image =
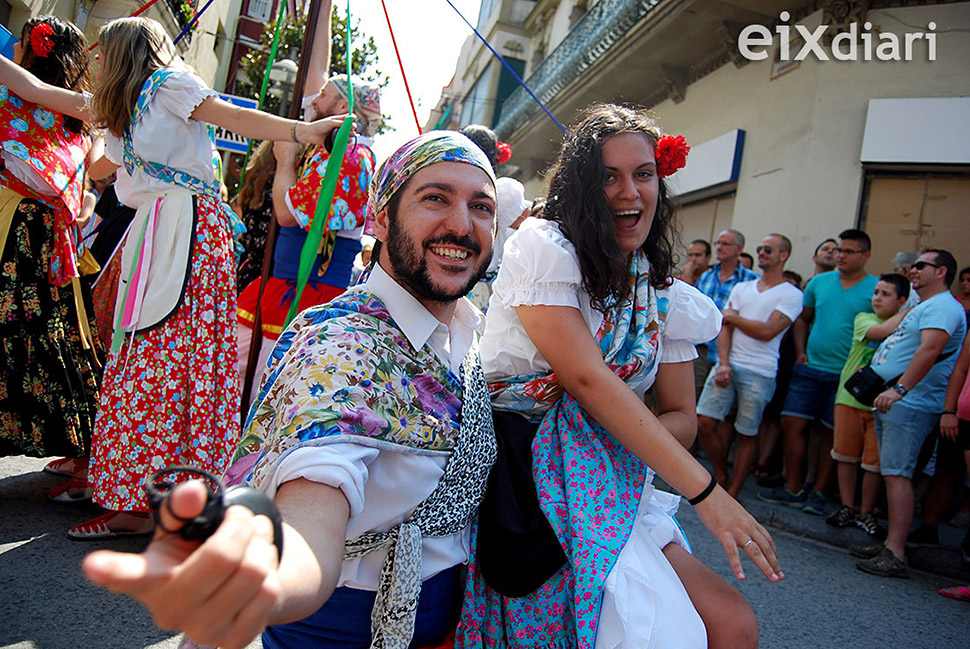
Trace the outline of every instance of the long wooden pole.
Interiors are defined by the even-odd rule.
[[[269,227],[263,262],[258,299],[255,308],[252,337],[248,356],[247,369],[241,397],[241,414],[244,421],[250,405],[250,396],[257,369],[259,354],[263,337],[262,328],[261,304],[264,291],[271,273],[276,243],[278,236],[279,226],[274,214]],[[308,19],[300,56],[298,71],[288,117],[299,120],[302,106],[304,87],[315,34],[319,18],[319,0],[310,0]],[[283,11],[283,0],[280,0],[279,10]],[[331,20],[328,14],[324,19]]]

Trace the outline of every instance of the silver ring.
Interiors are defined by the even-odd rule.
[[[750,539],[740,547],[743,549],[745,549],[746,548],[753,543],[754,543],[754,539]]]

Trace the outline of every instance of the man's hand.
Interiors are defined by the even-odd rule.
[[[722,312],[722,325],[724,324],[735,325],[734,319],[739,316],[739,312],[735,309],[725,308]]]
[[[948,413],[942,415],[940,421],[940,431],[942,435],[951,441],[956,442],[959,434],[959,422],[957,416],[953,414]]]
[[[895,389],[887,389],[879,395],[876,398],[873,405],[880,413],[885,414],[888,412],[893,404],[899,401],[903,398]]]
[[[213,535],[203,543],[187,541],[162,529],[178,529],[181,524],[171,513],[190,519],[201,512],[206,500],[205,488],[198,480],[176,487],[161,514],[162,522],[150,546],[141,554],[98,551],[85,558],[83,570],[91,581],[113,591],[130,595],[141,601],[151,612],[157,624],[162,628],[183,630],[194,642],[231,649],[244,647],[264,629],[280,593],[276,548],[273,543],[273,525],[265,516],[255,516],[245,507],[229,507],[223,522]]]
[[[719,364],[715,374],[714,381],[717,386],[723,388],[729,387],[733,376],[733,372],[729,364]]]
[[[302,152],[302,145],[296,142],[280,141],[275,141],[273,144],[273,153],[278,165],[283,165],[295,167]]]
[[[795,365],[808,365],[808,358],[806,353],[796,355]]]

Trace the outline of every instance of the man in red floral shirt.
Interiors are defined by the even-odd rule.
[[[324,76],[329,68],[329,20],[320,19],[305,93],[308,98],[304,103],[308,122],[349,111],[348,95],[352,86],[357,136],[352,137],[344,157],[314,268],[299,302],[299,311],[327,302],[344,292],[350,283],[355,258],[362,248],[360,241],[365,217],[368,186],[375,167],[375,156],[369,145],[381,121],[378,87],[355,77],[350,84],[346,75]],[[285,321],[296,293],[300,256],[316,211],[321,185],[331,156],[324,146],[304,147],[296,143],[276,142],[273,148],[277,163],[272,192],[274,212],[280,227],[274,254],[272,272],[260,299],[260,279],[255,280],[239,294],[237,312],[239,327],[239,370],[241,383],[245,380],[258,301],[261,314],[262,341],[253,387],[255,393],[276,341],[285,327]],[[327,53],[322,58],[313,54],[321,50]]]

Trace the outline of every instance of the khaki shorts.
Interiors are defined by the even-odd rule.
[[[858,409],[842,404],[836,404],[834,408],[834,438],[831,457],[837,461],[850,462],[860,462],[863,469],[872,472],[879,472],[880,465],[877,433],[875,427],[874,415],[872,411]]]

